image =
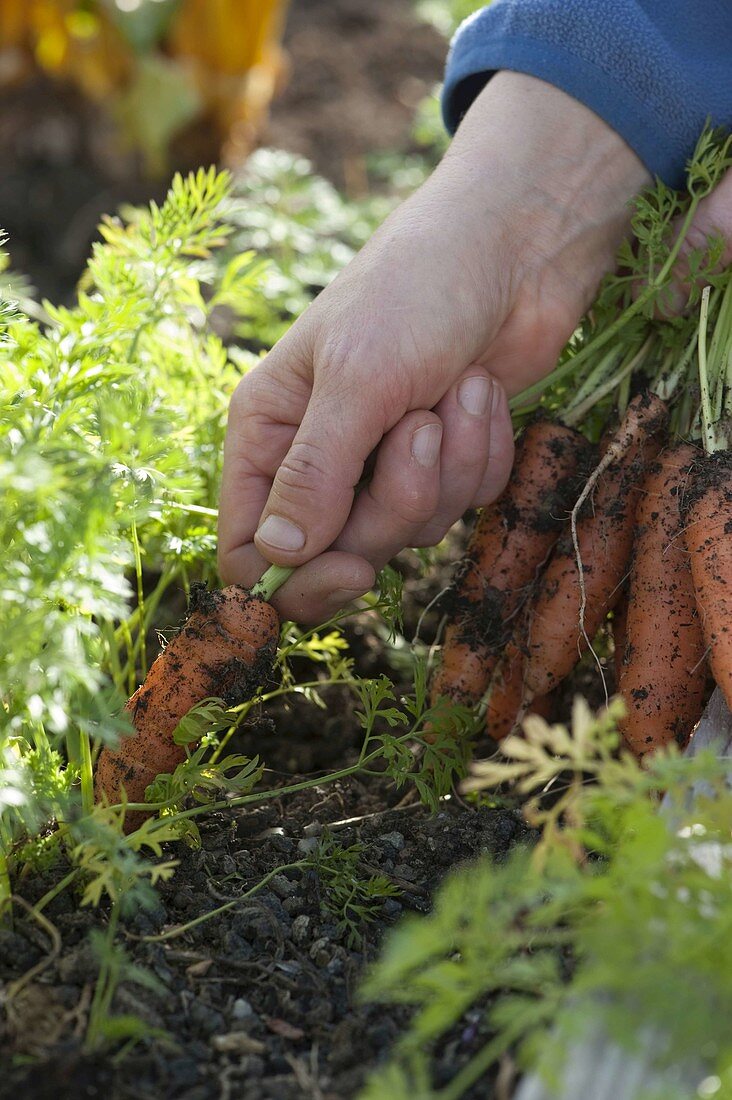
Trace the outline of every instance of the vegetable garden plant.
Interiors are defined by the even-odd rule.
[[[429,672],[425,642],[407,645],[401,633],[399,573],[388,569],[363,607],[375,636],[407,660],[413,687],[401,692],[394,676],[363,677],[349,654],[342,613],[313,631],[268,621],[268,659],[242,692],[212,678],[187,700],[145,762],[144,783],[129,801],[124,779],[93,785],[96,761],[135,741],[127,701],[146,677],[159,648],[154,629],[183,618],[182,592],[199,609],[214,599],[216,501],[227,398],[239,376],[280,331],[291,299],[307,298],[294,247],[266,260],[234,246],[255,229],[257,193],[212,170],[175,180],[164,204],[106,219],[73,306],[3,302],[0,443],[2,631],[0,635],[0,919],[30,919],[53,942],[49,908],[64,891],[98,912],[95,980],[81,1040],[87,1049],[122,1054],[133,1044],[164,1041],[138,1018],[112,1009],[120,984],[153,980],[126,960],[120,921],[153,900],[157,884],[174,876],[182,845],[197,845],[207,815],[275,800],[285,815],[288,795],[352,778],[386,777],[433,808],[457,792],[476,806],[519,805],[537,833],[534,847],[516,849],[501,866],[487,860],[455,872],[440,891],[430,914],[400,923],[362,985],[361,997],[413,1007],[402,1041],[370,1078],[362,1096],[451,1098],[466,1095],[508,1058],[557,1076],[577,1026],[578,993],[608,993],[606,1014],[614,1034],[631,1046],[648,1026],[665,1035],[658,1062],[699,1061],[697,1096],[732,1096],[732,1054],[727,1025],[732,999],[729,835],[732,819],[726,763],[705,755],[685,760],[672,742],[640,764],[619,742],[630,721],[616,700],[596,715],[579,700],[553,726],[535,714],[502,742],[499,754],[469,771],[470,748],[506,679],[464,693]],[[617,413],[627,424],[642,390],[665,402],[672,435],[716,450],[728,443],[732,276],[716,271],[717,245],[691,263],[712,289],[693,292],[687,315],[665,319],[662,302],[684,227],[730,162],[730,141],[708,133],[700,139],[684,197],[659,185],[639,201],[634,221],[636,246],[622,251],[620,273],[608,279],[551,376],[517,400],[516,421],[530,432],[558,417],[568,437],[581,429],[584,453]],[[286,698],[296,707],[325,706],[333,687],[350,692],[362,736],[360,753],[328,774],[275,782],[260,759],[229,748],[249,719]],[[319,875],[327,904],[353,943],[395,888],[393,881],[362,868],[359,853],[327,838],[281,869]],[[584,468],[584,481],[565,504],[579,620],[567,622],[572,648],[580,630],[602,675],[596,634],[611,605],[601,596],[592,622],[581,553],[582,498],[591,499],[600,476],[572,458],[572,475]],[[447,1083],[435,1081],[431,1052],[468,1011],[480,1013],[491,1036]],[[531,661],[532,645],[512,635],[522,607],[510,605],[488,656],[500,669],[508,642]],[[177,939],[264,888],[271,877],[154,939]],[[331,226],[344,251],[357,244],[375,212],[363,209]],[[291,162],[266,165],[268,198],[305,185]],[[474,602],[456,589],[448,625],[466,657],[465,618]],[[53,887],[32,905],[24,899],[24,882],[49,864],[59,867]],[[41,964],[5,985],[5,1012],[44,968]],[[713,674],[724,689],[730,670],[722,650],[712,647]],[[673,829],[655,811],[661,790],[677,805]],[[686,794],[703,777],[708,792],[690,816]],[[603,453],[626,458],[622,426]],[[506,734],[531,703],[521,691]],[[287,222],[289,234],[318,231],[316,215],[307,227]],[[548,1027],[558,1021],[562,1042],[546,1043]],[[711,863],[697,857],[702,846],[717,853]]]

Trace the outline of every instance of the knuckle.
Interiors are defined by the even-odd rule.
[[[433,494],[428,494],[415,490],[403,494],[398,501],[393,504],[393,510],[402,521],[410,526],[423,525],[429,522],[434,515],[435,503]]]
[[[324,451],[318,444],[307,441],[295,441],[283,461],[278,471],[274,489],[279,496],[286,497],[291,493],[314,492],[321,491],[324,482],[328,479],[329,465]]]

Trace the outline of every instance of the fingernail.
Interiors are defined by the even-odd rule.
[[[481,376],[475,376],[465,380],[459,385],[457,393],[458,402],[467,413],[474,416],[481,416],[485,413],[489,403],[493,386],[492,380]]]
[[[421,466],[429,468],[435,465],[439,457],[442,435],[442,426],[437,424],[428,424],[418,429],[413,433],[411,445],[412,456]]]
[[[288,520],[275,514],[270,514],[264,521],[256,533],[262,541],[275,548],[288,551],[299,551],[305,544],[305,534],[299,527]]]

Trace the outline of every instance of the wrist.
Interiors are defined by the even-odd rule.
[[[482,199],[495,223],[495,215],[511,232],[510,251],[515,255],[527,252],[533,261],[544,255],[549,261],[571,248],[574,260],[593,268],[606,268],[630,223],[629,201],[651,180],[640,159],[620,136],[594,112],[564,92],[533,76],[503,71],[492,78],[469,109],[441,167],[444,172],[459,174],[466,198]]]

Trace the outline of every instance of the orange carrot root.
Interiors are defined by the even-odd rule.
[[[527,427],[518,443],[513,473],[501,498],[482,512],[454,579],[448,609],[449,622],[444,639],[441,664],[431,682],[431,700],[444,696],[459,704],[473,704],[479,701],[487,687],[499,655],[510,636],[515,615],[526,598],[537,573],[557,538],[561,525],[578,493],[578,471],[586,462],[590,447],[582,435],[550,420],[538,420]]]
[[[692,482],[684,509],[686,547],[689,551],[692,579],[704,638],[714,679],[724,694],[728,706],[732,707],[732,452],[718,451],[705,458],[699,457],[693,471]]]
[[[627,630],[628,596],[627,586],[623,586],[620,597],[613,610],[612,621],[612,632],[614,652],[615,691],[619,690],[619,686],[627,641]]]
[[[683,748],[702,713],[705,701],[707,673],[703,632],[696,606],[689,558],[683,536],[680,504],[689,482],[689,472],[699,453],[692,445],[681,444],[664,452],[652,466],[642,486],[642,495],[636,515],[636,529],[627,612],[627,640],[618,685],[628,712],[619,726],[626,744],[639,758],[673,741]]]
[[[524,716],[530,714],[537,714],[549,720],[552,713],[554,700],[552,696],[539,696],[532,699],[530,703],[524,706],[524,676],[525,654],[516,639],[512,639],[507,645],[491,686],[487,702],[486,719],[486,732],[495,741],[499,741],[517,731]]]
[[[275,656],[279,633],[279,619],[273,607],[241,586],[235,585],[220,591],[194,590],[191,612],[182,630],[166,647],[152,665],[145,681],[132,696],[125,708],[137,732],[137,736],[124,738],[117,750],[103,749],[98,760],[95,783],[97,797],[105,796],[112,801],[119,800],[123,787],[129,802],[143,802],[147,786],[161,773],[169,773],[186,758],[185,747],[175,744],[172,735],[181,720],[195,704],[209,697],[219,697],[232,706],[250,697],[266,677]],[[145,814],[128,814],[127,827],[137,827]]]
[[[547,568],[533,609],[524,684],[531,695],[548,695],[574,668],[589,640],[594,637],[605,617],[620,597],[622,583],[630,561],[639,482],[646,468],[660,450],[667,417],[666,405],[654,394],[642,394],[631,400],[622,424],[607,441],[605,453],[594,477],[602,471],[576,523],[576,536],[583,568],[580,574],[574,540],[570,532],[563,535]]]

